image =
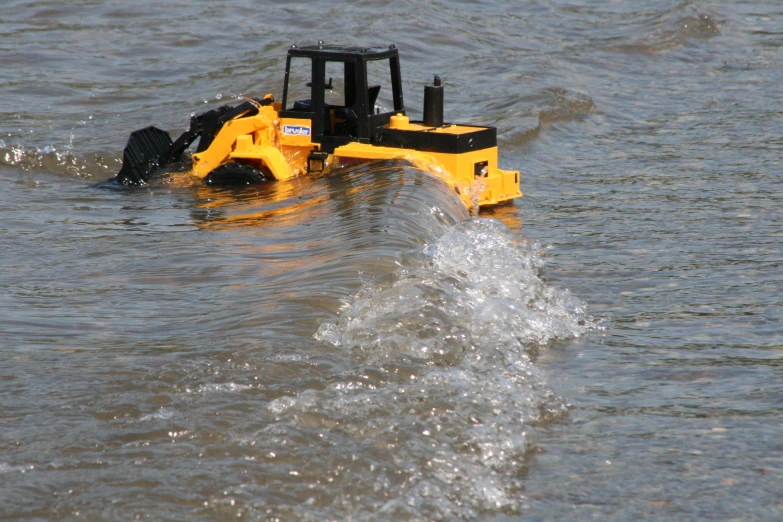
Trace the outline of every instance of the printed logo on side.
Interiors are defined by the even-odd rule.
[[[311,130],[309,126],[303,125],[283,125],[283,134],[293,136],[310,136]]]

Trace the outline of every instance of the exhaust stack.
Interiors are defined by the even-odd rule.
[[[423,125],[426,127],[443,127],[443,121],[444,99],[443,89],[440,76],[435,75],[433,85],[429,85],[425,86],[424,96]]]

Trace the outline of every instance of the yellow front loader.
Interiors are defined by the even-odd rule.
[[[447,123],[443,122],[443,87],[439,78],[425,88],[423,120],[410,122],[404,106],[398,49],[393,45],[387,48],[329,47],[320,42],[312,46],[290,48],[287,56],[283,96],[278,103],[270,93],[261,99],[249,99],[237,106],[225,106],[194,116],[189,129],[174,142],[166,131],[151,126],[132,133],[123,154],[123,166],[116,178],[118,183],[131,185],[147,183],[155,171],[181,160],[186,150],[199,138],[198,146],[191,156],[191,174],[209,185],[243,184],[288,179],[354,160],[404,159],[440,178],[458,194],[468,208],[493,205],[521,196],[518,171],[501,170],[498,166],[497,136],[495,127]]]

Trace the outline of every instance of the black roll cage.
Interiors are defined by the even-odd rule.
[[[312,141],[321,144],[321,149],[330,152],[337,146],[354,141],[369,143],[375,128],[389,123],[391,116],[397,113],[405,114],[398,49],[393,45],[388,48],[363,48],[328,46],[320,45],[289,48],[286,62],[281,117],[311,119]],[[380,86],[368,86],[367,62],[389,60],[392,91],[393,111],[374,115],[374,105]],[[311,58],[310,100],[298,100],[291,104],[288,100],[291,60],[296,57]],[[344,64],[345,107],[330,107],[325,101],[326,79],[326,62],[339,62]],[[333,132],[329,120],[329,111],[336,108],[335,115],[351,124]]]

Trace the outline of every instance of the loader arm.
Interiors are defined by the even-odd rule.
[[[294,172],[277,146],[277,112],[271,107],[261,107],[254,116],[237,118],[225,123],[207,149],[192,155],[192,174],[197,177],[203,179],[214,169],[230,160],[252,166],[277,180],[285,180],[294,176]]]
[[[272,104],[274,99],[269,95],[261,100],[249,100],[235,107],[228,105],[204,112],[191,118],[190,127],[176,141],[172,141],[168,132],[152,126],[131,133],[123,153],[123,165],[116,178],[117,182],[123,185],[141,185],[147,183],[152,175],[157,171],[181,160],[183,153],[195,140],[199,139],[197,153],[208,149],[226,124],[236,119],[241,119],[258,114],[259,110]]]

